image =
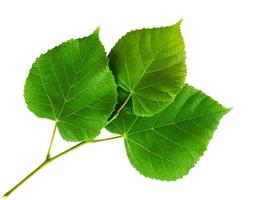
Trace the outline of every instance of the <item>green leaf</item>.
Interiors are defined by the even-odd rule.
[[[48,118],[56,121],[60,132],[64,139],[70,141],[81,141],[91,139],[95,137],[99,134],[100,130],[106,123],[115,106],[117,97],[115,80],[111,72],[108,67],[108,60],[103,46],[100,41],[97,29],[92,35],[80,39],[70,40],[61,44],[38,57],[33,64],[28,77],[26,81],[24,93],[25,100],[28,107],[37,117]]]
[[[175,180],[187,174],[203,154],[207,147],[208,143],[217,127],[221,118],[229,111],[210,97],[186,84],[178,94],[173,104],[163,111],[152,117],[140,117],[133,114],[132,108],[128,107],[106,128],[112,132],[118,133],[124,136],[126,151],[131,164],[144,176],[162,180]]]
[[[123,36],[112,49],[109,55],[109,65],[115,76],[116,81],[121,88],[132,96],[133,110],[136,115],[143,116],[151,116],[166,108],[170,104],[172,103],[176,95],[183,86],[184,84],[186,74],[185,57],[185,48],[182,36],[180,30],[180,22],[172,26],[166,27],[148,29],[144,29],[132,31]]]

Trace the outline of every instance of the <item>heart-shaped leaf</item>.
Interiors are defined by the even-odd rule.
[[[148,29],[144,29],[132,31],[123,36],[112,49],[109,55],[109,65],[115,76],[116,81],[120,87],[131,95],[132,99],[134,114],[141,116],[150,116],[162,110],[172,103],[176,95],[183,86],[184,84],[186,74],[185,57],[185,49],[183,39],[180,30],[180,22],[172,26]]]
[[[62,136],[65,140],[72,141],[81,141],[91,139],[95,137],[99,134],[100,130],[106,123],[108,118],[112,112],[116,103],[116,85],[112,74],[108,67],[108,60],[104,48],[99,39],[98,29],[93,34],[88,37],[68,41],[63,43],[37,58],[33,64],[26,82],[24,94],[27,105],[32,112],[39,117],[55,120]]]
[[[217,127],[221,118],[228,112],[228,110],[208,96],[190,86],[186,85],[182,89],[178,94],[173,104],[163,111],[152,117],[140,117],[133,114],[132,108],[128,106],[107,128],[112,132],[120,134],[124,136],[126,151],[131,164],[144,176],[162,180],[175,180],[187,174],[203,154],[207,147],[208,143]]]

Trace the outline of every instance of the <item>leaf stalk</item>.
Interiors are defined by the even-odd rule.
[[[52,157],[51,156],[51,151],[55,136],[57,128],[57,123],[56,121],[53,131],[49,145],[45,160],[37,167],[31,172],[27,175],[19,182],[14,186],[7,192],[4,194],[2,198],[5,198],[9,196],[18,188],[29,179],[34,175],[48,164],[57,159],[74,150],[86,144],[90,143],[94,143],[107,141],[121,138],[124,136],[116,136],[102,139],[85,141],[81,142],[66,150]],[[125,100],[121,106],[115,111],[113,115],[108,121],[105,126],[106,126],[116,119],[121,111],[126,105],[129,101],[132,95],[132,93],[130,93]]]
[[[49,146],[46,157],[46,160],[50,159],[50,157],[52,146],[54,141],[55,135],[57,128],[57,121],[54,126],[53,132],[51,138]]]
[[[90,143],[94,143],[107,141],[116,139],[121,138],[123,137],[121,136],[114,136],[116,137],[112,137],[101,139],[90,141],[85,141],[78,144],[56,155],[52,157],[46,158],[44,162],[43,162],[31,172],[27,175],[19,182],[14,186],[7,192],[4,194],[2,198],[5,198],[9,196],[18,188],[29,179],[34,175],[48,164],[59,158],[72,151],[76,149],[85,144]]]

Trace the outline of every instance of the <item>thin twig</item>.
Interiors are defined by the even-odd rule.
[[[45,161],[36,168],[26,176],[18,183],[7,192],[4,194],[2,198],[8,197],[11,193],[12,193],[20,186],[25,182],[39,171],[48,164],[55,160],[76,149],[84,144],[90,143],[94,143],[107,141],[116,139],[121,138],[123,137],[121,136],[114,136],[116,137],[112,137],[101,139],[90,141],[88,141],[82,142],[66,150],[61,153],[57,154],[57,155],[47,159],[45,159]]]
[[[18,183],[12,188],[9,191],[4,194],[2,198],[6,198],[7,197],[12,193],[20,186],[26,181],[40,170],[47,164],[48,164],[47,160],[41,164],[30,173]]]
[[[2,198],[8,197],[11,193],[12,193],[26,181],[39,171],[45,166],[51,162],[74,150],[88,143],[94,143],[112,140],[124,137],[122,136],[118,136],[107,138],[102,139],[85,141],[81,142],[74,146],[52,157],[50,155],[54,139],[57,127],[57,123],[56,121],[52,135],[49,146],[45,161],[42,163],[30,173],[25,177],[18,183],[7,192],[4,194]],[[127,97],[124,102],[111,118],[108,121],[105,126],[106,126],[118,117],[118,116],[121,111],[126,105],[130,99],[132,95],[132,93],[130,93]]]

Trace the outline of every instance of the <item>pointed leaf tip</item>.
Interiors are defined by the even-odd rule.
[[[208,144],[217,128],[222,117],[226,114],[228,110],[218,102],[199,90],[186,84],[183,88],[177,95],[173,103],[163,111],[151,117],[138,117],[132,112],[132,108],[129,105],[119,114],[120,116],[110,123],[107,128],[109,131],[123,135],[128,158],[133,166],[144,176],[160,180],[173,181],[186,175],[197,162],[207,149]]]
[[[183,19],[182,17],[179,21],[174,24],[175,27],[176,25],[179,26],[182,24],[183,20]]]
[[[100,28],[100,26],[99,26],[94,30],[93,34],[97,35],[98,36],[99,36]]]
[[[151,116],[164,109],[173,102],[176,95],[180,90],[183,87],[186,75],[185,54],[184,42],[179,25],[175,24],[163,27],[142,29],[136,30],[129,32],[118,41],[109,54],[109,65],[114,74],[119,86],[126,92],[132,92],[132,99],[133,111],[136,115],[143,116]],[[156,35],[158,39],[150,39],[155,37]],[[154,54],[159,54],[160,56],[154,56]],[[153,52],[151,51],[151,47],[153,47]],[[127,60],[127,69],[125,63]]]
[[[117,96],[115,80],[112,74],[107,67],[108,63],[107,57],[103,46],[98,36],[99,28],[97,28],[94,33],[83,38],[69,40],[63,43],[42,55],[34,62],[25,84],[24,95],[27,106],[36,116],[53,120],[57,120],[58,129],[62,137],[68,141],[84,141],[94,138],[99,134],[101,129],[105,126],[108,116],[112,113],[117,102]],[[84,120],[93,116],[94,120]],[[91,51],[92,47],[97,50]],[[82,71],[82,73],[75,73],[78,71]],[[68,100],[67,104],[63,103]]]
[[[234,107],[228,107],[230,108],[225,108],[226,110],[225,114],[229,113],[233,108]]]

